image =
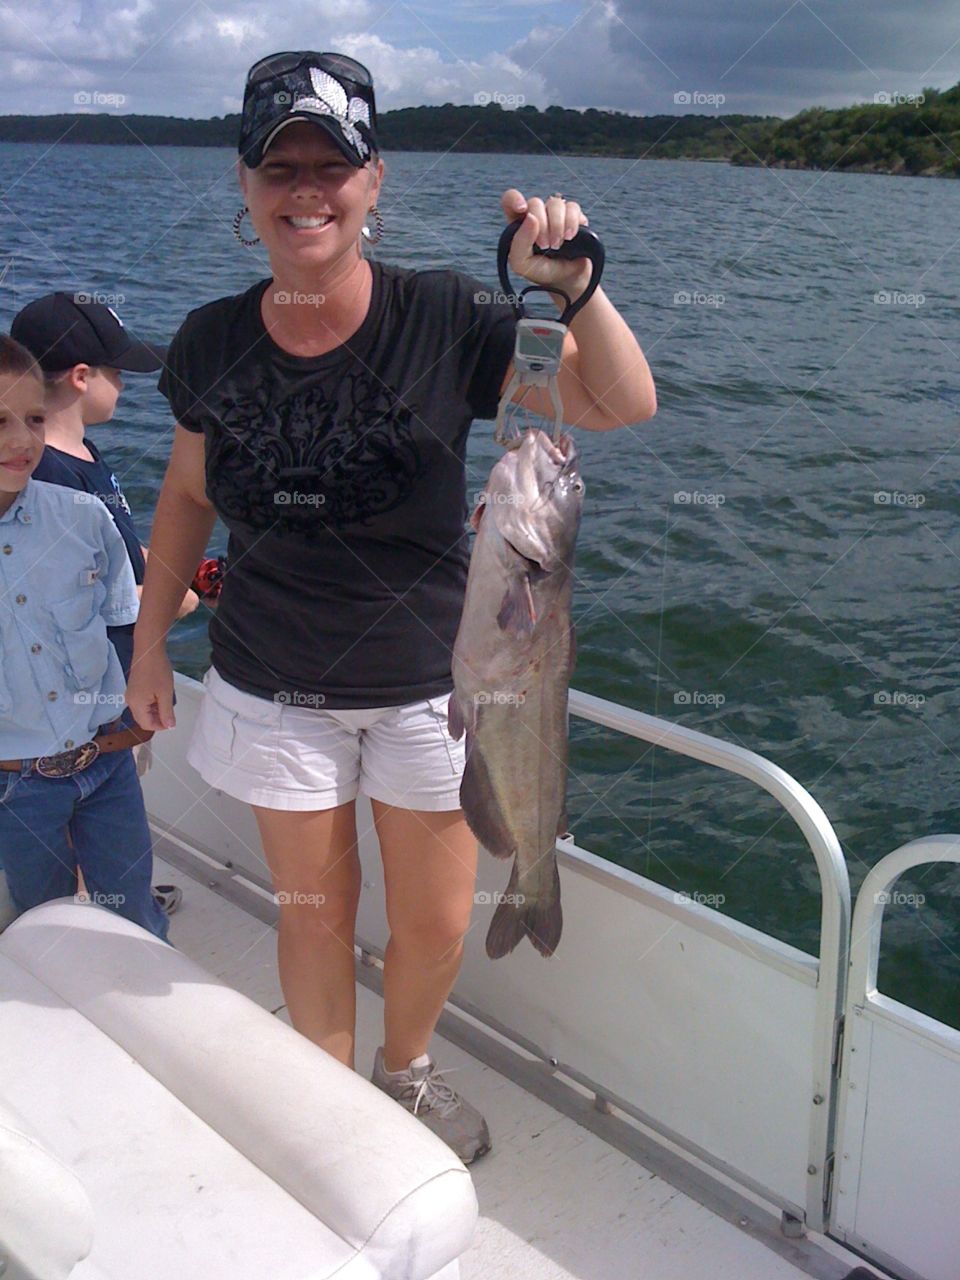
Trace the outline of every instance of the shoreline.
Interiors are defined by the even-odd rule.
[[[769,169],[792,171],[953,180],[960,175],[935,168],[913,173],[904,167],[896,168],[858,165],[825,167],[780,160],[770,161],[742,159],[738,156],[656,155],[626,151],[621,152],[572,150],[565,151],[552,149],[546,153],[559,156],[597,159],[696,163],[726,165],[746,169]],[[11,138],[3,136],[2,124],[5,117],[0,116],[0,144],[46,146],[52,141],[55,145],[76,146],[92,146],[117,149],[142,145],[217,150],[233,150],[233,144],[217,141],[160,141],[153,139],[147,144],[135,137],[112,140],[102,139],[86,139],[82,140],[38,138]],[[520,151],[513,149],[450,150],[442,145],[431,147],[401,147],[383,146],[383,154],[467,155],[540,156],[545,154],[543,150]]]

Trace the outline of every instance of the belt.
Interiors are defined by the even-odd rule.
[[[124,728],[120,731],[101,735],[94,740],[83,744],[70,750],[29,760],[0,760],[0,771],[19,772],[26,766],[30,766],[28,772],[35,772],[43,777],[59,778],[71,776],[88,768],[98,756],[133,746],[150,740],[155,732],[137,727]]]

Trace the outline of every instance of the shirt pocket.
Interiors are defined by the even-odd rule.
[[[66,658],[65,673],[67,688],[75,690],[85,690],[98,687],[109,666],[109,642],[98,606],[103,593],[90,587],[79,590],[69,598],[48,604],[48,609],[54,623],[57,641]]]

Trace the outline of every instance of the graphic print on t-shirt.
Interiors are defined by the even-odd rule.
[[[224,517],[235,519],[255,529],[270,529],[303,537],[320,536],[325,526],[342,527],[388,512],[404,501],[427,468],[411,428],[415,410],[373,375],[363,370],[350,373],[337,383],[332,399],[317,378],[293,382],[268,376],[251,389],[233,378],[221,384],[217,413],[223,428],[208,441],[206,471],[208,495]]]
[[[111,485],[116,496],[115,499],[116,505],[120,507],[128,516],[132,516],[132,511],[122,490],[119,482],[115,474],[111,472],[109,477]]]

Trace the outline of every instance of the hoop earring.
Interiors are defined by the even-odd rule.
[[[372,214],[376,227],[375,233],[372,234],[368,226],[364,226],[361,230],[361,234],[366,241],[371,245],[375,245],[382,240],[384,233],[384,218],[375,204],[368,212]]]
[[[249,208],[245,205],[238,210],[234,217],[232,225],[232,229],[234,234],[240,243],[246,247],[252,247],[260,242],[259,236],[251,240],[245,238],[241,230],[241,224],[245,215],[249,213]]]

